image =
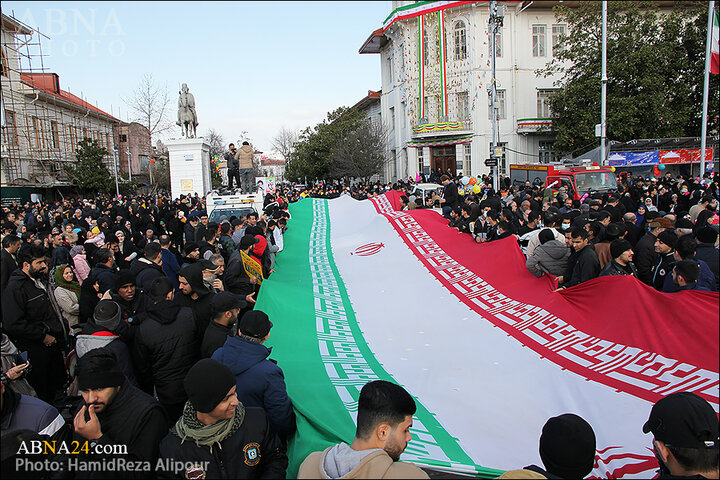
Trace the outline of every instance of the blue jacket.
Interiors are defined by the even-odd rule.
[[[178,271],[180,270],[180,266],[175,255],[168,249],[162,247],[161,251],[162,261],[162,270],[166,273],[167,277],[171,280],[176,290],[179,286],[177,275]]]
[[[707,291],[715,291],[715,277],[707,264],[702,260],[695,259],[699,266],[699,276],[696,282],[695,282],[699,288],[693,288],[695,289]],[[666,293],[671,293],[686,289],[678,286],[673,282],[672,275],[672,269],[665,278],[662,291]]]
[[[277,366],[275,362],[267,358],[272,353],[270,349],[261,344],[255,343],[240,337],[229,337],[223,346],[213,353],[212,358],[228,366],[236,377],[238,399],[245,407],[260,407],[265,409],[271,425],[275,431],[284,436],[292,433],[295,429],[295,416],[291,401],[288,396],[282,370]]]

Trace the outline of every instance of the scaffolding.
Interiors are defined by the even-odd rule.
[[[77,162],[75,155],[79,142],[86,138],[95,141],[109,152],[103,160],[112,175],[115,163],[115,130],[120,121],[81,98],[61,89],[58,75],[48,70],[41,40],[49,38],[36,29],[29,27],[12,16],[2,13],[2,66],[0,106],[2,137],[0,152],[0,186],[33,187],[41,194],[43,188],[70,187],[75,183],[64,168]]]

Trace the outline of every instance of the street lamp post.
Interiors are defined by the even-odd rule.
[[[116,144],[114,148],[113,160],[114,170],[114,178],[116,190],[116,198],[119,198],[119,193],[118,172],[118,149]]]
[[[496,110],[496,97],[497,93],[496,76],[496,36],[498,29],[503,25],[503,15],[498,15],[497,1],[493,0],[490,3],[490,18],[489,22],[491,58],[491,79],[490,106],[492,117],[492,140],[490,157],[497,159],[497,164],[492,169],[494,170],[493,181],[495,192],[499,191],[500,186],[499,171],[500,170],[499,159],[496,155],[495,150],[497,145],[498,129],[498,113]]]

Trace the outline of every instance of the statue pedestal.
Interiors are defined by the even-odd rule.
[[[202,138],[172,139],[164,142],[168,150],[172,198],[177,199],[181,194],[194,196],[195,192],[201,197],[212,191],[212,185],[210,169],[210,163],[209,144]]]

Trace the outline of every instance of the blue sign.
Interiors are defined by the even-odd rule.
[[[608,158],[610,166],[627,166],[650,165],[655,165],[659,164],[659,151],[651,151],[649,152],[613,152]]]

